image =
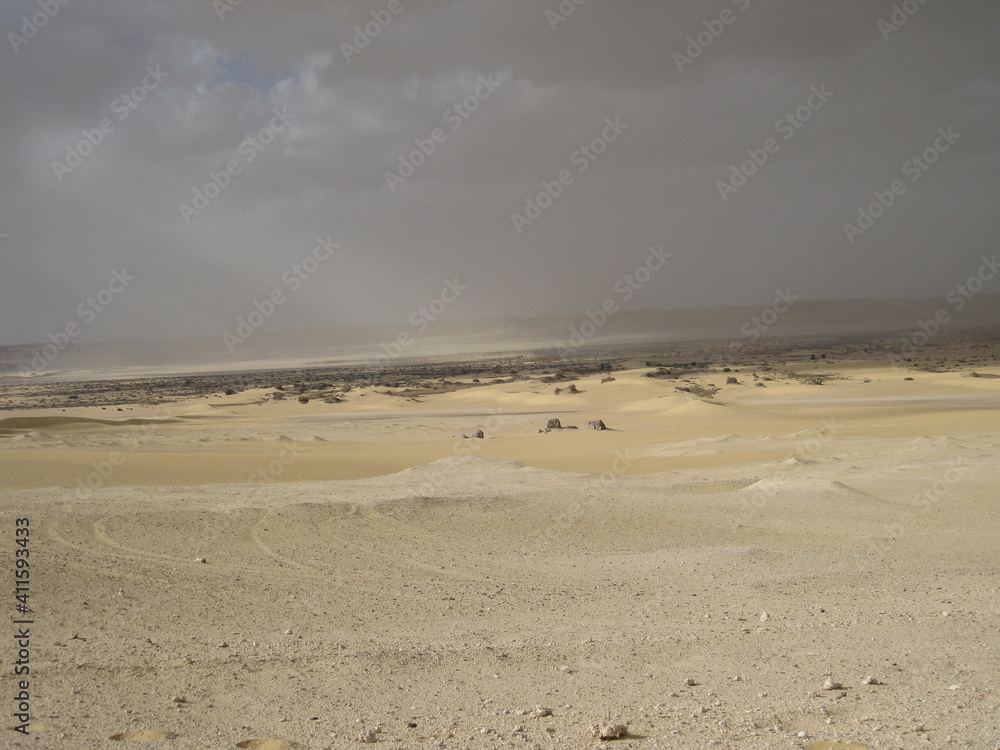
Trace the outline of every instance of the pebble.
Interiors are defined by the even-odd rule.
[[[551,708],[545,707],[539,705],[532,710],[531,715],[536,718],[540,718],[545,717],[552,716],[553,713]]]
[[[828,677],[823,685],[823,689],[829,691],[842,689],[843,688],[842,684],[836,681],[832,677]]]
[[[765,622],[769,620],[770,618],[769,614],[767,612],[763,612],[760,616],[760,621]]]
[[[864,684],[869,685],[881,685],[880,681],[874,676],[870,675],[865,678]]]
[[[610,723],[602,725],[594,725],[591,729],[591,734],[602,740],[608,740],[617,739],[628,735],[628,729],[626,725]]]
[[[685,686],[696,686],[697,684],[696,680],[694,678],[688,677],[690,678],[686,678],[685,683],[684,681]]]

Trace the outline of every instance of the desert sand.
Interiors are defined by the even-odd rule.
[[[761,356],[679,367],[697,355],[663,355],[648,363],[620,352],[601,367],[519,361],[479,372],[473,363],[432,388],[413,379],[381,385],[339,372],[323,384],[294,388],[300,377],[269,373],[273,385],[241,381],[228,396],[219,391],[175,397],[122,381],[106,392],[56,379],[34,384],[0,411],[0,520],[13,569],[16,518],[30,519],[31,623],[30,736],[5,730],[4,747],[85,749],[148,742],[171,748],[354,748],[367,739],[387,748],[996,748],[1000,740],[997,599],[1000,376],[996,341],[969,349],[938,342],[905,370],[855,346],[825,347],[823,359],[794,343]],[[593,738],[589,727],[608,723],[628,727],[619,740]],[[12,728],[13,680],[8,679],[5,721]],[[598,418],[609,430],[585,429]]]

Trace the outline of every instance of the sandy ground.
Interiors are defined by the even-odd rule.
[[[5,730],[3,747],[90,749],[148,740],[170,748],[352,748],[365,736],[387,748],[1000,748],[997,659],[1000,601],[997,597],[1000,385],[1000,369],[900,372],[877,361],[822,363],[830,378],[822,386],[743,372],[701,374],[687,384],[722,386],[710,400],[677,390],[682,381],[646,377],[650,367],[591,375],[572,381],[580,392],[554,394],[555,385],[530,379],[404,399],[374,387],[354,389],[342,403],[272,401],[265,389],[116,411],[94,407],[0,411],[0,526],[13,570],[16,518],[30,518],[31,737]],[[15,648],[5,647],[5,723],[13,727]],[[627,724],[627,736],[607,742],[588,735],[591,724]],[[581,429],[539,431],[553,417]],[[604,419],[609,431],[583,429],[591,419]]]

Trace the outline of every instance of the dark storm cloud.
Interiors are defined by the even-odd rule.
[[[86,323],[80,339],[220,334],[268,294],[328,234],[342,251],[305,280],[266,324],[276,330],[401,320],[439,293],[443,279],[459,278],[469,289],[446,313],[451,317],[562,313],[590,308],[654,246],[665,245],[674,257],[628,304],[636,308],[701,307],[765,302],[785,286],[808,299],[926,296],[942,293],[997,251],[999,54],[994,41],[1000,10],[994,3],[731,0],[697,3],[614,0],[411,0],[360,2],[211,3],[146,0],[17,1],[0,9],[0,129],[5,147],[0,152],[0,343],[36,341],[72,322]],[[121,268],[136,279],[88,324],[76,311]],[[939,128],[954,134],[944,151]],[[607,121],[622,123],[613,141]]]

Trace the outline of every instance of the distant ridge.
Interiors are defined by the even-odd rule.
[[[663,310],[623,310],[603,318],[598,312],[602,300],[596,300],[590,311],[527,318],[515,317],[464,320],[442,319],[429,324],[421,335],[404,320],[395,325],[369,325],[296,331],[258,330],[230,354],[219,331],[218,336],[165,340],[89,343],[72,343],[46,364],[42,374],[71,369],[102,370],[111,367],[174,367],[194,365],[258,368],[268,362],[297,361],[310,364],[367,363],[375,365],[417,357],[446,357],[549,350],[555,355],[560,344],[579,350],[592,346],[718,341],[722,344],[813,336],[890,334],[918,330],[920,322],[932,319],[938,309],[945,309],[951,318],[945,329],[949,333],[974,328],[1000,328],[1000,295],[979,294],[958,312],[941,297],[909,300],[855,300],[795,301],[781,313],[764,306]],[[0,347],[0,375],[17,376],[19,364],[31,368],[31,356],[42,348],[42,344]],[[394,346],[402,333],[411,336],[404,348]]]

